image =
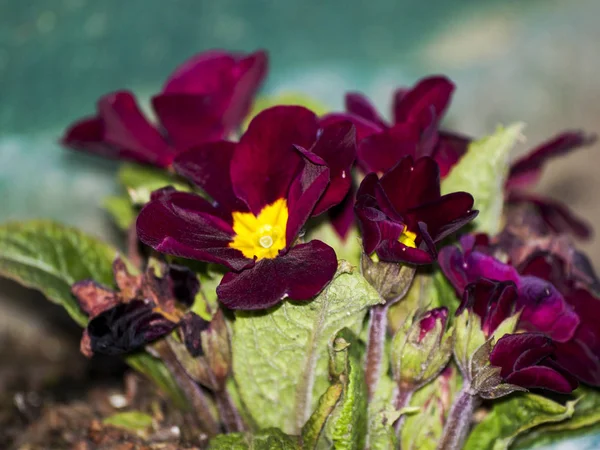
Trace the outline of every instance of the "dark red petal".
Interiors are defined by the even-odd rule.
[[[184,266],[175,265],[171,264],[162,278],[166,284],[169,293],[177,302],[186,307],[192,307],[200,288],[200,283],[198,277],[195,272]]]
[[[208,143],[178,155],[174,161],[174,168],[178,173],[198,186],[214,199],[217,203],[229,211],[237,211],[244,212],[248,211],[247,206],[234,195],[230,174],[230,167],[236,146],[235,142],[219,141],[212,143]]]
[[[126,91],[120,91],[102,97],[98,102],[98,111],[104,127],[103,141],[117,148],[121,157],[164,167],[170,164],[174,155],[174,151],[166,142],[163,137],[158,131],[146,118],[140,110],[133,95]]]
[[[293,181],[288,194],[288,218],[286,230],[286,241],[288,246],[292,245],[301,230],[313,212],[316,204],[323,195],[329,183],[330,177],[330,171],[324,160],[317,155],[300,147],[295,147],[302,156],[303,162],[303,168],[299,175]]]
[[[70,125],[61,140],[63,145],[72,149],[88,152],[104,157],[116,159],[120,157],[120,152],[118,148],[108,145],[104,140],[104,127],[102,119],[98,117],[85,118]],[[141,163],[146,161],[137,161]]]
[[[325,127],[339,122],[348,121],[354,124],[356,131],[356,138],[359,143],[365,138],[375,133],[381,132],[385,128],[382,128],[376,124],[356,115],[347,113],[332,113],[324,115],[320,120],[320,126]]]
[[[239,273],[230,272],[226,274],[217,289],[218,299],[229,308],[247,310],[264,309],[275,305],[287,298],[294,300],[310,300],[322,290],[332,279],[337,268],[337,259],[333,249],[320,241],[314,240],[306,244],[301,244],[291,249],[287,254],[271,259],[262,259],[253,268],[245,270]]]
[[[467,151],[470,143],[470,139],[464,136],[455,133],[444,131],[440,131],[438,135],[438,141],[433,156],[440,169],[440,177],[444,178]]]
[[[306,108],[295,106],[277,106],[263,111],[252,120],[246,132],[241,138],[231,163],[231,174],[233,189],[239,199],[244,200],[254,214],[258,214],[264,206],[268,205],[281,198],[286,198],[291,183],[297,174],[301,163],[301,158],[294,145],[310,149],[316,138],[318,125],[316,116]]]
[[[355,187],[351,187],[346,196],[340,204],[335,206],[328,211],[329,220],[335,231],[342,240],[346,239],[354,223],[354,217]]]
[[[133,351],[171,332],[178,325],[170,321],[159,313],[153,311],[153,305],[140,300],[136,300],[126,303],[122,303],[98,315],[89,322],[87,330],[90,340],[92,352],[110,355],[117,355]]]
[[[180,329],[183,336],[183,340],[188,351],[192,357],[197,357],[203,354],[201,335],[202,331],[206,330],[210,326],[210,322],[205,320],[195,313],[190,311],[184,315],[180,322]]]
[[[490,364],[502,368],[501,375],[504,378],[514,371],[515,364],[522,355],[527,351],[533,348],[544,348],[547,352],[547,356],[551,355],[554,346],[551,339],[547,336],[541,333],[523,333],[519,334],[507,334],[500,338],[496,343],[490,354]]]
[[[387,240],[381,242],[376,251],[377,254],[381,260],[389,262],[408,263],[410,264],[421,265],[431,264],[435,259],[429,252],[416,248],[408,247],[397,241],[391,241]]]
[[[592,235],[592,228],[586,221],[578,217],[565,205],[559,202],[540,196],[533,194],[518,192],[511,192],[507,200],[508,203],[528,203],[536,207],[540,215],[546,224],[557,234],[566,233],[570,233],[582,239],[589,239]]]
[[[360,142],[357,155],[359,165],[366,173],[373,172],[386,172],[395,166],[399,160],[406,156],[410,156],[416,159],[420,140],[420,132],[415,126],[409,123],[402,123],[391,128],[371,135]]]
[[[449,245],[444,247],[439,251],[438,258],[438,262],[442,271],[446,277],[454,287],[459,294],[464,291],[471,280],[466,266],[465,257],[459,248],[454,245]]]
[[[506,185],[509,190],[528,187],[536,183],[540,178],[544,164],[552,159],[566,154],[579,148],[593,144],[596,140],[596,136],[587,134],[580,130],[574,130],[572,131],[566,131],[541,144],[522,157],[512,163]]]
[[[584,383],[598,387],[600,386],[600,354],[597,349],[590,348],[586,343],[580,340],[576,337],[565,343],[557,343],[556,356],[557,362]]]
[[[448,316],[448,309],[445,307],[440,307],[427,311],[419,320],[420,333],[418,341],[421,342],[424,337],[433,329],[438,321],[440,321],[442,325],[442,330],[446,329],[445,328]]]
[[[217,94],[209,94],[163,93],[152,97],[152,104],[157,116],[177,149],[183,151],[210,141],[221,139],[225,137],[226,131],[223,119],[227,99],[221,97]]]
[[[449,104],[454,89],[454,85],[448,78],[441,76],[432,76],[420,80],[412,89],[408,90],[394,106],[394,122],[396,123],[419,120],[425,111],[432,109],[436,118],[440,119],[444,114]]]
[[[433,159],[428,157],[419,158],[415,162],[412,157],[408,156],[397,162],[399,163],[382,176],[380,183],[385,193],[397,212],[401,214],[407,210],[421,205],[425,203],[436,201],[440,198],[440,189],[439,168]]]
[[[137,229],[139,240],[158,251],[186,258],[222,264],[238,271],[253,264],[252,260],[245,257],[239,251],[228,247],[234,235],[233,229],[222,217],[218,217],[218,211],[202,197],[190,193],[172,191],[156,196],[144,207],[137,218]]]
[[[345,100],[345,106],[347,112],[362,118],[369,122],[370,122],[381,128],[385,128],[388,126],[380,116],[376,109],[369,100],[368,98],[361,94],[356,92],[346,93]]]
[[[340,122],[323,128],[319,137],[310,150],[324,160],[328,167],[330,172],[330,181],[325,192],[318,202],[313,212],[313,215],[318,215],[341,202],[348,192],[352,183],[352,175],[351,171],[356,155],[356,132],[354,127],[351,122]]]
[[[470,194],[463,192],[455,192],[443,196],[429,203],[421,205],[409,210],[405,214],[406,218],[413,222],[421,222],[426,223],[430,234],[435,242],[439,242],[459,229],[474,219],[477,215],[479,211],[473,210],[474,198]]]
[[[506,382],[530,389],[544,389],[560,393],[570,393],[577,388],[578,384],[574,379],[566,374],[545,366],[534,366],[514,372],[506,378]]]
[[[357,200],[355,210],[361,232],[363,242],[363,246],[365,253],[369,254],[378,249],[383,240],[390,241],[397,241],[400,237],[404,229],[404,224],[389,219],[384,213],[374,206],[374,199],[372,198],[363,196]]]

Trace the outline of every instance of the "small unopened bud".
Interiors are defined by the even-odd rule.
[[[393,303],[403,298],[408,291],[412,283],[415,273],[415,266],[412,266],[403,264],[380,261],[375,254],[371,257],[363,253],[361,260],[362,273],[365,278],[380,294],[386,302]]]
[[[411,323],[407,322],[403,328],[395,336],[392,343],[392,365],[396,381],[403,385],[419,388],[437,376],[446,366],[452,353],[452,330],[445,330],[448,317],[448,311],[444,306],[416,316]]]

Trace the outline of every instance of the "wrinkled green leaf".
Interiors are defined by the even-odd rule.
[[[50,221],[29,221],[8,223],[0,226],[0,275],[14,280],[28,287],[41,291],[48,299],[64,307],[71,317],[80,325],[84,326],[87,322],[87,317],[80,309],[70,290],[73,283],[86,279],[92,279],[107,286],[113,286],[112,263],[118,251],[105,243],[76,229]]]
[[[564,439],[572,438],[600,430],[600,390],[582,386],[578,389],[573,394],[577,399],[573,416],[569,420],[539,426],[529,432],[518,437],[514,445],[510,448],[526,449],[536,447]]]
[[[442,181],[441,188],[443,194],[460,191],[465,191],[474,196],[476,209],[480,211],[474,222],[475,229],[493,235],[500,231],[502,213],[504,202],[504,185],[508,173],[510,153],[519,138],[524,127],[520,122],[507,127],[499,127],[495,133],[487,137],[471,143],[467,152],[453,168],[446,178]]]
[[[118,227],[122,230],[128,230],[134,222],[137,216],[137,212],[132,204],[130,199],[126,196],[108,196],[103,201],[103,206]]]
[[[342,395],[327,422],[325,431],[328,439],[333,443],[333,448],[341,450],[350,449],[363,449],[367,432],[367,388],[362,368],[362,352],[358,341],[353,333],[348,329],[342,329],[335,338],[330,348],[331,356],[331,375],[339,380],[343,387]]]
[[[285,435],[281,430],[274,428],[269,428],[260,431],[254,434],[244,433],[235,433],[224,435],[220,435],[210,441],[209,450],[299,450],[300,448],[297,437]]]
[[[181,179],[165,170],[133,164],[123,164],[119,170],[118,175],[119,182],[124,186],[133,204],[138,205],[143,205],[149,201],[151,193],[156,190],[168,186],[172,186],[178,190],[183,191],[191,191],[190,186]]]
[[[355,334],[360,331],[368,307],[379,303],[380,299],[377,293],[355,269],[345,262],[341,262],[337,274],[327,288],[311,302],[285,301],[279,305],[266,311],[238,311],[233,326],[233,369],[242,400],[260,427],[277,427],[291,434],[298,434],[317,404],[320,395],[324,393],[329,385],[328,376],[328,344],[335,334],[344,327],[349,327]]]
[[[529,393],[513,395],[501,400],[493,402],[493,408],[483,421],[476,425],[470,434],[464,450],[504,450],[508,448],[518,435],[539,425],[549,423],[558,423],[570,418],[574,414],[575,406],[575,401],[567,402],[565,406],[545,397]]]
[[[133,432],[143,437],[147,435],[153,424],[153,418],[149,415],[140,411],[129,411],[125,412],[120,412],[105,418],[102,422],[104,425],[108,425],[128,431]]]
[[[179,408],[186,409],[188,406],[188,402],[185,396],[162,361],[145,352],[129,354],[125,358],[126,363],[131,367],[144,375],[152,381],[164,392],[168,395]]]
[[[395,415],[392,407],[393,403],[393,395],[395,383],[386,371],[381,377],[373,396],[368,405],[368,421],[367,448],[374,450],[384,450],[396,448],[396,437],[392,425],[399,415]],[[389,367],[388,363],[384,367]]]

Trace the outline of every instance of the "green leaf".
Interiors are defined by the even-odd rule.
[[[303,448],[307,450],[316,448],[323,429],[329,417],[333,411],[342,394],[344,387],[342,383],[338,380],[331,385],[320,398],[315,410],[302,429],[302,440]]]
[[[0,275],[14,280],[27,287],[39,290],[50,300],[63,306],[69,314],[79,325],[84,326],[87,322],[87,317],[80,309],[76,300],[71,293],[72,284],[83,279],[92,279],[107,286],[114,286],[112,263],[118,251],[105,243],[76,229],[49,221],[9,222],[0,227]]]
[[[346,328],[340,331],[334,340],[330,348],[331,360],[331,375],[339,380],[343,387],[342,395],[327,422],[326,429],[327,438],[333,443],[333,448],[342,450],[351,449],[363,449],[367,432],[367,388],[362,368],[362,353],[358,341],[353,333]]]
[[[119,170],[118,175],[119,182],[125,187],[133,205],[143,205],[149,201],[151,193],[156,190],[168,186],[172,186],[176,189],[182,191],[191,191],[190,186],[175,176],[164,170],[150,167],[132,164],[123,164]]]
[[[545,397],[529,393],[515,395],[493,402],[493,408],[483,421],[476,425],[469,436],[464,450],[507,450],[518,435],[542,424],[561,422],[573,416],[575,409],[575,401],[571,401],[563,405]]]
[[[131,367],[144,375],[156,384],[162,391],[166,393],[179,408],[186,409],[189,407],[188,401],[169,371],[161,360],[152,356],[145,352],[129,354],[125,358],[126,363]]]
[[[368,405],[368,443],[367,448],[374,450],[384,450],[396,448],[397,441],[394,429],[392,425],[399,416],[392,408],[395,383],[387,372],[382,374],[373,397]],[[388,363],[383,367],[389,367]]]
[[[471,143],[467,152],[455,166],[441,184],[442,194],[460,191],[465,191],[473,195],[475,202],[475,209],[479,209],[479,214],[474,223],[475,230],[494,235],[500,231],[502,213],[504,202],[504,185],[508,173],[510,152],[520,137],[524,126],[521,122],[507,127],[499,127],[495,133],[487,137]]]
[[[572,438],[593,432],[597,432],[600,428],[600,390],[582,386],[573,393],[577,399],[573,416],[568,420],[561,422],[544,425],[537,427],[530,432],[518,437],[513,447],[520,449],[531,448],[544,445],[564,439]]]
[[[137,212],[132,204],[130,199],[126,196],[108,196],[103,201],[103,206],[118,227],[122,230],[128,230],[134,222],[137,216]]]
[[[380,303],[380,296],[352,266],[342,260],[336,276],[320,295],[310,302],[286,301],[275,307],[265,311],[238,311],[233,326],[233,372],[240,390],[241,398],[260,427],[277,427],[290,434],[298,434],[315,407],[321,394],[328,388],[328,344],[338,331],[345,327],[357,334],[360,330],[368,307]]]
[[[108,425],[128,431],[133,432],[143,437],[147,435],[153,424],[153,418],[149,415],[140,411],[129,411],[125,412],[120,412],[105,418],[102,422],[104,425]]]
[[[212,439],[208,448],[210,450],[299,450],[300,446],[296,437],[287,435],[277,428],[269,428],[260,431],[254,434],[245,433],[233,433],[225,435],[220,435]]]

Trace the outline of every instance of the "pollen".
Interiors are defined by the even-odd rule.
[[[288,216],[288,211],[286,199],[279,199],[271,204],[266,206],[256,215],[250,212],[235,212],[232,214],[233,222],[233,229],[235,233],[234,239],[229,243],[229,247],[239,250],[245,257],[259,260],[265,258],[274,258],[278,255],[279,251],[286,247],[286,231]]]
[[[416,248],[416,240],[417,236],[416,233],[410,231],[407,226],[405,226],[403,231],[398,240],[399,242],[403,244],[407,247],[414,248]]]

